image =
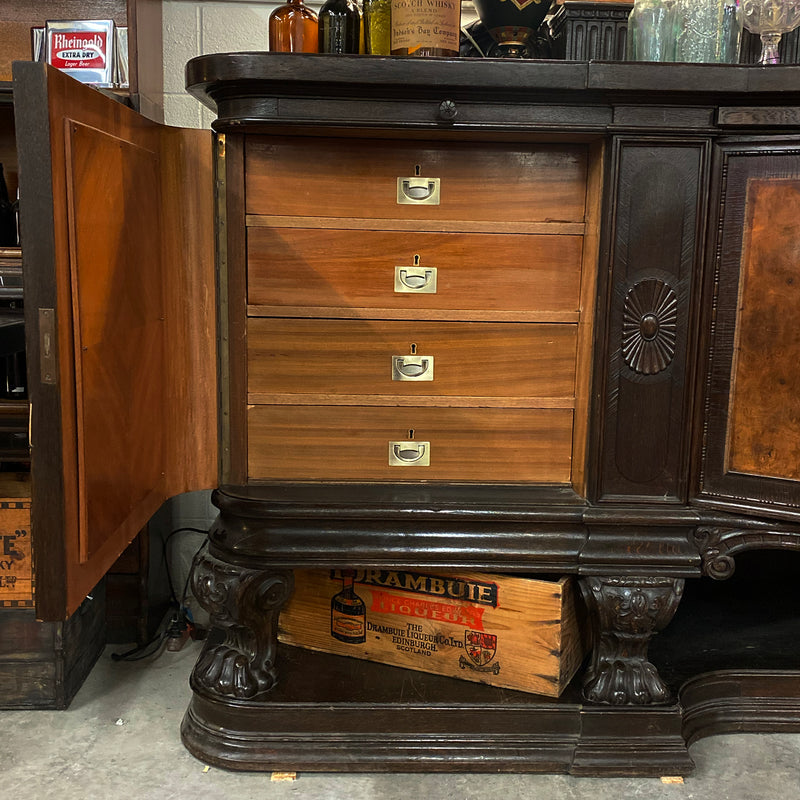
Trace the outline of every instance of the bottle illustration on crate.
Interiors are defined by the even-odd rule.
[[[342,573],[343,589],[331,598],[331,635],[338,640],[353,644],[363,643],[366,639],[366,607],[363,599],[356,594],[354,586],[355,570],[344,570]]]

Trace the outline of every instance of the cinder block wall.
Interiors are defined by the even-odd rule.
[[[184,91],[184,68],[187,61],[195,56],[214,52],[259,51],[268,50],[268,17],[279,2],[247,2],[240,0],[163,0],[164,93],[163,97],[164,119],[167,124],[188,127],[209,127],[214,118],[212,113]],[[472,2],[462,2],[462,25],[476,18]],[[324,0],[306,0],[307,4],[317,12]]]
[[[164,93],[163,102],[165,123],[172,125],[209,128],[214,118],[212,113],[184,91],[184,68],[187,61],[198,55],[221,52],[258,51],[268,50],[268,17],[278,3],[241,2],[237,0],[224,0],[217,2],[206,0],[163,0]],[[317,11],[320,4],[312,1],[307,4]]]

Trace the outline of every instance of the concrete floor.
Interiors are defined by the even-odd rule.
[[[534,775],[337,775],[301,773],[294,782],[272,783],[270,774],[236,773],[206,767],[187,752],[180,742],[179,725],[189,699],[188,676],[199,651],[199,643],[190,643],[179,653],[165,652],[155,659],[131,663],[111,661],[110,653],[125,649],[117,645],[108,649],[67,711],[0,711],[0,786],[4,795],[15,800],[135,798],[139,800],[167,800],[205,796],[241,800],[253,798],[293,798],[329,800],[437,798],[505,798],[624,800],[631,798],[682,800],[800,800],[800,735],[748,735],[712,737],[699,742],[690,749],[698,769],[680,785],[667,785],[656,779],[598,779]]]

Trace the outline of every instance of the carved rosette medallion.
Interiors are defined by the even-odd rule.
[[[592,658],[584,680],[584,695],[588,701],[616,705],[632,704],[637,705],[665,703],[671,700],[671,693],[660,677],[656,668],[647,658],[647,651],[651,637],[666,626],[673,617],[681,598],[685,582],[681,579],[644,577],[590,577],[581,579],[580,583],[588,604],[594,615],[597,632]]]
[[[675,356],[678,315],[678,302],[676,293],[668,284],[656,279],[648,279],[631,286],[626,296],[623,309],[622,354],[625,362],[634,372],[645,375],[654,375],[666,369]]]
[[[270,571],[239,568],[204,553],[195,558],[192,575],[192,588],[198,601],[211,617],[212,629],[192,674],[193,684],[213,694],[242,699],[252,699],[272,688],[276,684],[275,655],[277,644],[277,618],[279,610],[291,595],[294,581],[291,571],[281,570]]]

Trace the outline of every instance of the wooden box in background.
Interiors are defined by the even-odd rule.
[[[31,608],[34,604],[32,558],[30,527],[30,498],[0,498],[0,608]]]
[[[78,690],[101,651],[105,641],[105,588],[100,586],[66,622],[41,622],[36,620],[32,541],[30,522],[30,474],[5,472],[0,474],[0,595],[0,709],[66,708]]]
[[[576,588],[571,578],[554,581],[464,572],[450,574],[389,570],[295,571],[295,593],[279,619],[279,637],[282,642],[304,648],[374,661],[554,697],[560,694],[580,666],[585,650],[576,602]]]

